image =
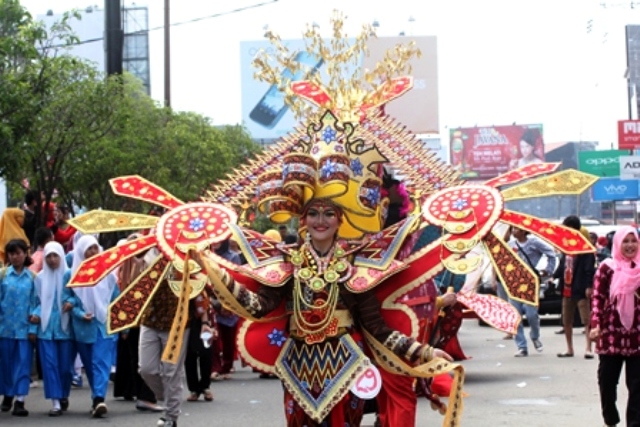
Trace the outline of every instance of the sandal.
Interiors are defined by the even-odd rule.
[[[222,380],[221,375],[217,372],[213,372],[210,377],[211,380],[214,381],[218,381]]]
[[[584,354],[584,358],[587,359],[594,359],[594,354],[591,352],[587,352]]]
[[[563,353],[559,353],[558,352],[557,357],[562,358],[567,358],[574,357],[574,354],[572,353],[565,352]]]
[[[209,402],[214,400],[213,394],[211,390],[209,389],[205,389],[203,395],[204,393],[204,400]]]
[[[199,393],[193,392],[192,391],[188,397],[187,396],[187,401],[193,402],[197,401],[199,397]]]

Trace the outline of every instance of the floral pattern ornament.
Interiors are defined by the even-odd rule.
[[[322,136],[324,141],[327,145],[336,140],[337,132],[331,127],[327,126],[324,130]]]
[[[283,345],[287,338],[286,337],[283,330],[280,330],[276,328],[274,328],[272,332],[267,335],[269,339],[269,345],[280,347]]]
[[[201,230],[204,228],[205,224],[204,220],[198,217],[193,219],[189,222],[189,226],[191,230],[196,231],[196,232]]]

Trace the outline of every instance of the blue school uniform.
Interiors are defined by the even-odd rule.
[[[62,301],[69,302],[73,305],[71,320],[76,347],[81,359],[92,390],[92,399],[99,397],[104,398],[106,395],[117,334],[109,334],[107,330],[107,322],[101,323],[95,316],[89,322],[83,319],[86,313],[81,300],[72,289],[65,288]],[[105,279],[111,296],[110,301],[114,301],[120,294],[114,274],[109,274]],[[63,283],[67,284],[71,277],[71,272],[67,271],[64,278]]]
[[[0,270],[0,394],[8,397],[28,395],[30,382],[31,365],[33,358],[33,345],[28,338],[29,333],[34,333],[37,326],[30,323],[29,318],[32,308],[35,304],[34,274],[24,266],[20,273],[16,272],[12,265],[7,268]]]
[[[43,375],[44,393],[46,399],[63,399],[68,398],[70,394],[72,378],[74,373],[73,364],[76,352],[73,337],[73,330],[70,320],[65,332],[62,323],[62,314],[57,304],[57,295],[54,291],[52,306],[48,324],[43,330],[41,322],[37,327],[38,348]],[[42,304],[36,293],[36,305],[33,310],[32,314],[41,318]]]

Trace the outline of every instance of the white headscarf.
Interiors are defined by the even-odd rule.
[[[40,301],[41,311],[40,315],[42,332],[47,329],[51,315],[53,304],[56,304],[61,315],[61,325],[64,332],[68,332],[69,318],[69,313],[63,313],[62,306],[63,276],[68,269],[65,260],[65,255],[64,250],[61,244],[52,240],[44,246],[44,258],[43,269],[37,275],[35,279],[35,288]],[[60,264],[55,270],[51,269],[46,262],[46,257],[53,253],[57,254],[60,258]]]
[[[84,287],[74,288],[74,292],[81,301],[85,312],[93,314],[100,323],[105,323],[107,319],[107,311],[113,290],[113,286],[109,285],[115,285],[115,281],[111,283],[105,278],[95,285],[90,287]],[[94,245],[98,245],[101,253],[102,250],[96,238],[91,235],[84,235],[78,240],[77,245],[74,249],[73,261],[71,271],[74,275],[85,259],[85,253],[87,249]]]

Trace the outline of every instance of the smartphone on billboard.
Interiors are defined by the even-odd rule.
[[[278,86],[273,83],[253,109],[249,115],[250,119],[266,128],[271,129],[277,124],[287,111],[288,107],[285,102],[285,92],[278,90]],[[282,80],[291,82],[308,79],[312,75],[322,66],[324,60],[304,51],[297,54],[294,60],[301,65],[300,70],[293,72],[287,68],[281,74]]]

